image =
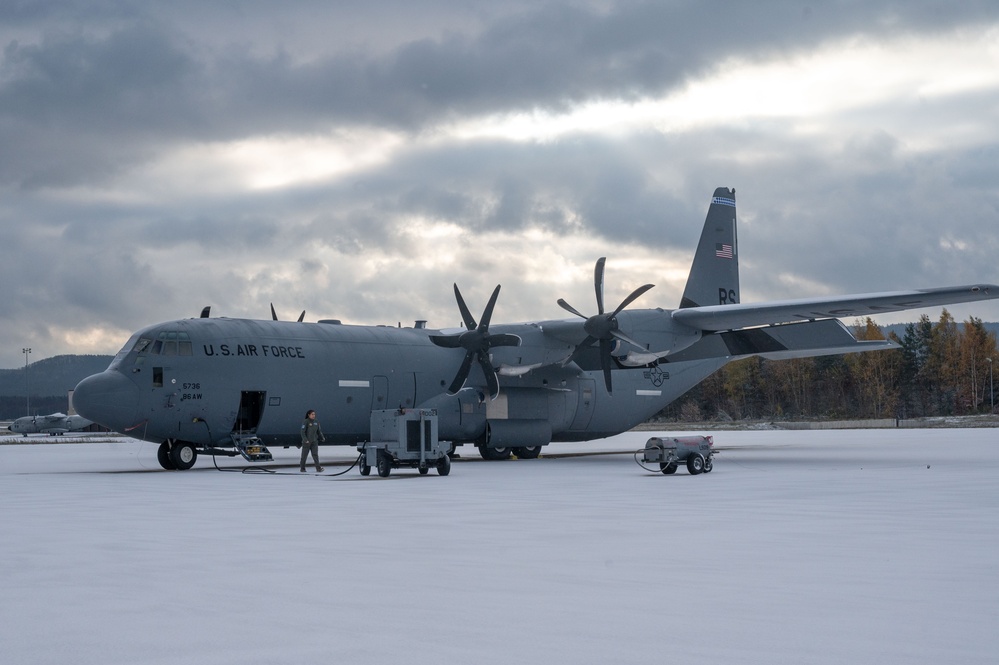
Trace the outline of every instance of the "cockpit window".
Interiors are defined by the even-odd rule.
[[[193,345],[187,332],[178,332],[178,353],[182,356],[193,356]]]
[[[177,355],[177,332],[163,332],[158,336],[163,340],[162,351],[162,355],[171,356]]]
[[[193,356],[193,344],[188,333],[180,331],[163,331],[158,333],[156,339],[141,337],[135,346],[135,350],[141,354],[173,356]]]

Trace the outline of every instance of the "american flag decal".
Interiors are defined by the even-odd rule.
[[[728,244],[716,244],[716,257],[728,259],[734,259],[733,246]]]

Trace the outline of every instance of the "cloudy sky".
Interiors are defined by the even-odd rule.
[[[494,323],[565,317],[559,296],[585,311],[593,310],[592,273],[594,260],[607,255],[607,300],[616,302],[644,282],[657,284],[637,305],[676,307],[713,188],[737,188],[743,302],[999,281],[999,6],[994,2],[730,2],[490,0],[159,2],[43,0],[0,4],[0,286],[0,368],[24,365],[23,347],[32,346],[31,362],[62,353],[115,353],[132,331],[151,323],[197,315],[206,304],[219,316],[268,318],[271,301],[284,318],[338,318],[351,323],[453,326],[461,322],[450,285],[456,281],[476,315],[497,283],[503,285]],[[999,320],[999,304],[951,307],[956,316]],[[917,312],[882,321],[914,320]]]

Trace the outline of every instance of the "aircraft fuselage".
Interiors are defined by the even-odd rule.
[[[559,321],[495,326],[494,330],[520,335],[522,346],[494,349],[492,356],[497,367],[518,368],[536,363],[537,368],[526,372],[500,370],[502,391],[495,400],[483,394],[481,371],[473,367],[468,387],[451,396],[445,391],[463,357],[461,350],[442,348],[431,343],[428,336],[442,332],[428,329],[229,319],[179,319],[136,332],[104,373],[86,379],[78,386],[74,398],[78,411],[95,415],[110,429],[149,441],[182,440],[204,447],[225,444],[232,432],[253,432],[268,445],[291,445],[299,442],[299,429],[306,410],[317,409],[328,443],[350,444],[368,440],[371,410],[418,407],[438,409],[440,439],[501,445],[542,445],[554,440],[584,440],[614,435],[644,421],[723,363],[716,360],[682,364],[667,371],[656,367],[616,371],[613,396],[605,391],[594,351],[593,371],[583,370],[588,358],[562,367],[577,340],[562,341],[545,331],[567,324]],[[621,313],[622,328],[660,337],[663,346],[677,334],[662,332],[672,327],[668,314],[659,309]]]

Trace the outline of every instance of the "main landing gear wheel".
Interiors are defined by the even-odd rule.
[[[508,459],[511,455],[511,448],[495,448],[482,444],[477,446],[479,452],[482,458],[486,460],[495,461]]]
[[[542,446],[532,446],[530,447],[517,447],[512,449],[515,456],[519,459],[535,459],[539,457],[541,452]]]
[[[197,459],[197,452],[193,444],[183,441],[174,442],[169,454],[170,459],[177,470],[187,470],[193,467]]]
[[[167,442],[162,442],[158,448],[157,453],[157,459],[162,468],[166,470],[177,470],[176,466],[172,460],[170,454],[170,444]]]
[[[437,463],[437,471],[440,476],[446,476],[449,474],[451,466],[451,461],[449,457],[445,454]]]
[[[703,457],[698,454],[693,454],[687,458],[687,468],[690,475],[697,475],[703,472],[705,468],[705,462]]]

